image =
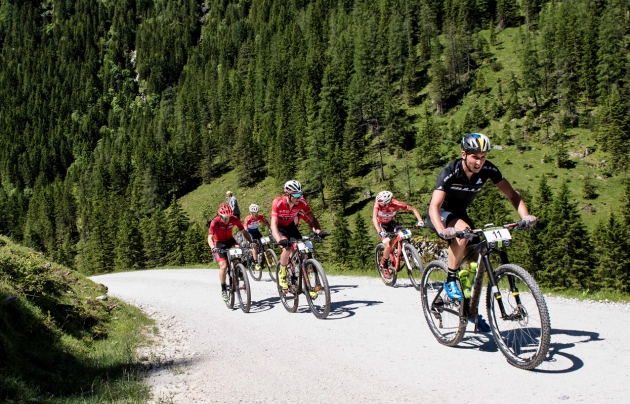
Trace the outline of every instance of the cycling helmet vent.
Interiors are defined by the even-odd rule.
[[[288,193],[297,193],[301,194],[302,192],[302,187],[301,183],[295,180],[290,180],[285,183],[284,187],[284,191]]]
[[[487,136],[483,134],[477,133],[471,133],[464,136],[461,143],[462,149],[467,152],[486,152],[490,151],[491,147],[490,142]]]
[[[376,198],[376,202],[380,205],[385,205],[391,202],[393,195],[390,191],[382,191],[377,194]]]
[[[220,216],[231,216],[233,215],[233,211],[231,207],[227,204],[225,203],[221,203],[223,204],[220,204],[217,211]]]

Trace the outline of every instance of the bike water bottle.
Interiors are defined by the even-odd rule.
[[[477,270],[477,262],[470,262],[469,269],[465,269],[459,272],[460,283],[461,283],[464,296],[467,299],[471,297],[471,293],[472,283],[474,277]]]

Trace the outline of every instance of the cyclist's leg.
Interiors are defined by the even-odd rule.
[[[220,253],[215,253],[215,259],[219,266],[219,276],[221,285],[223,290],[225,290],[226,283],[227,261],[227,253],[222,252]],[[225,249],[230,247],[227,246],[228,242],[216,242],[215,245],[216,248]]]
[[[384,260],[389,260],[389,258],[391,251],[391,244],[393,240],[391,240],[388,234],[386,237],[382,239],[382,242],[384,246],[383,257]],[[397,225],[394,221],[385,224],[381,224],[381,230],[386,232],[388,233],[393,232]]]
[[[252,252],[254,261],[258,262],[258,247],[260,244],[260,240],[262,237],[262,235],[258,229],[252,230],[247,229],[253,241],[256,241],[257,243]]]
[[[287,288],[288,286],[286,279],[286,268],[290,257],[294,250],[293,244],[292,242],[288,248],[283,248],[280,259],[279,283],[282,288]],[[287,239],[291,241],[298,240],[302,238],[301,234],[293,222],[286,226],[278,226],[278,230],[282,239]]]

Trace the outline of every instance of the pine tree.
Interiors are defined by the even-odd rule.
[[[184,252],[186,241],[186,235],[189,225],[189,221],[185,214],[182,210],[179,202],[174,195],[173,197],[166,216],[166,235],[165,244],[168,249],[166,256],[166,261],[168,265],[182,265],[185,263]]]
[[[589,234],[580,216],[576,206],[572,201],[566,180],[562,185],[551,206],[549,220],[545,236],[544,243],[547,247],[547,251],[544,257],[544,270],[539,272],[539,278],[541,285],[556,288],[560,290],[569,288],[586,289],[593,276],[593,270],[595,262],[592,250]]]
[[[139,224],[134,212],[129,210],[124,210],[123,214],[118,226],[114,250],[115,257],[114,264],[115,269],[119,270],[140,269],[144,267],[144,259],[142,239],[138,226]]]
[[[612,94],[613,88],[620,87],[622,78],[624,77],[626,65],[626,55],[621,17],[613,2],[609,2],[600,20],[600,30],[598,38],[598,52],[597,52],[599,63],[597,67],[598,91],[601,99],[605,102]]]
[[[523,79],[522,81],[524,89],[534,101],[536,108],[538,108],[538,93],[540,90],[541,84],[541,80],[539,72],[539,65],[537,52],[531,37],[529,33],[525,33],[522,50],[519,54],[521,65],[521,72]]]
[[[335,214],[334,223],[333,222],[334,227],[332,234],[333,243],[334,247],[332,255],[335,262],[345,267],[350,264],[352,260],[351,249],[352,234],[349,228],[347,220],[343,214],[343,210],[339,209]]]
[[[630,233],[627,227],[612,212],[607,221],[600,221],[594,231],[593,236],[594,253],[597,258],[598,256],[599,264],[590,285],[594,289],[601,289],[609,291],[613,291],[630,292],[630,242]]]
[[[184,257],[186,264],[193,264],[208,263],[212,261],[212,257],[207,241],[207,231],[200,227],[197,223],[194,223],[189,226],[185,236]]]
[[[367,269],[371,267],[372,263],[371,259],[373,252],[373,241],[368,229],[363,215],[359,212],[355,217],[355,229],[353,233],[351,248],[351,254],[356,269]]]

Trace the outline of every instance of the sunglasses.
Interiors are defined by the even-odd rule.
[[[221,219],[224,220],[224,221],[229,219],[231,217],[229,216],[221,216]]]
[[[299,198],[303,195],[300,193],[294,193],[296,194],[291,194],[293,197],[294,198],[298,199]]]

